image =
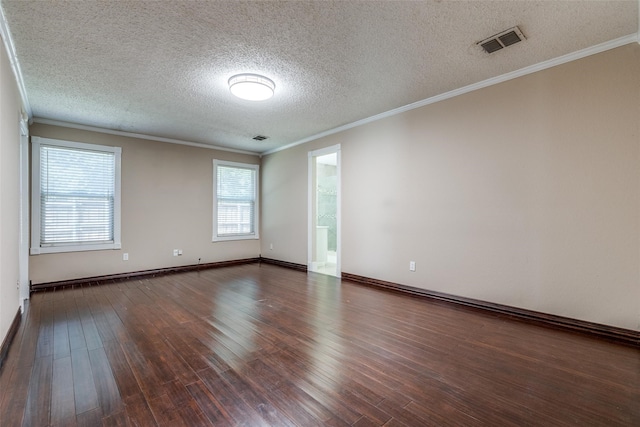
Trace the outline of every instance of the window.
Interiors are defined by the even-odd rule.
[[[258,175],[259,169],[258,165],[245,164],[214,160],[214,201],[213,212],[214,226],[213,241],[249,239],[259,239],[258,226]]]
[[[32,142],[33,167],[32,172],[32,233],[31,254],[93,250],[120,249],[120,170],[121,148],[33,137]]]

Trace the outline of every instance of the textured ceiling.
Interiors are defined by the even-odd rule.
[[[518,69],[638,32],[638,1],[284,1],[262,2],[215,1],[196,2],[166,1],[1,1],[12,36],[34,117],[36,117],[262,153],[311,136],[365,118]],[[276,94],[271,100],[254,103],[233,98],[226,85],[229,77],[240,72],[260,73],[276,81]],[[517,24],[528,40],[488,56],[475,43]],[[251,139],[258,134],[270,137],[260,143]]]

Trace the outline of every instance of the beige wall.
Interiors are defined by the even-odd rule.
[[[350,273],[447,293],[636,330],[640,330],[640,46],[635,43],[362,126],[262,158],[262,255],[306,265],[307,213],[307,152],[316,148],[342,144],[342,271]],[[408,272],[409,260],[417,261],[417,272]]]
[[[19,126],[21,103],[15,79],[5,49],[0,47],[0,344],[3,341],[20,305],[18,286],[19,270],[18,253],[19,243],[19,210],[20,204],[19,191],[20,137]]]
[[[30,257],[30,278],[34,284],[166,267],[197,264],[200,257],[202,263],[256,257],[260,254],[259,240],[252,240],[212,243],[213,158],[255,164],[259,163],[259,157],[248,155],[138,139],[39,124],[35,124],[30,129],[31,135],[50,138],[122,147],[122,250],[114,250],[35,255]],[[183,255],[179,257],[172,256],[173,249],[183,249]],[[129,260],[124,262],[121,255],[125,252],[129,254]]]

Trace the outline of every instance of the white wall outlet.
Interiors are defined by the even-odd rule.
[[[123,261],[127,261],[129,260],[129,256],[128,253],[123,253]]]
[[[273,250],[273,243],[270,243],[270,250]]]
[[[183,253],[182,249],[178,249],[178,256],[182,256],[183,254]]]
[[[173,252],[173,256],[178,256],[178,249],[174,249]]]
[[[409,270],[412,271],[416,271],[416,265],[415,261],[410,261],[409,266]]]

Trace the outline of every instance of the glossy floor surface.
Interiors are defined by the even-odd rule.
[[[253,264],[34,294],[0,375],[0,425],[5,426],[155,426],[207,426],[211,425],[276,426],[352,425],[363,426],[485,425],[489,426],[640,425],[640,349],[512,320],[504,317],[358,285],[319,274],[308,274],[271,265]]]

